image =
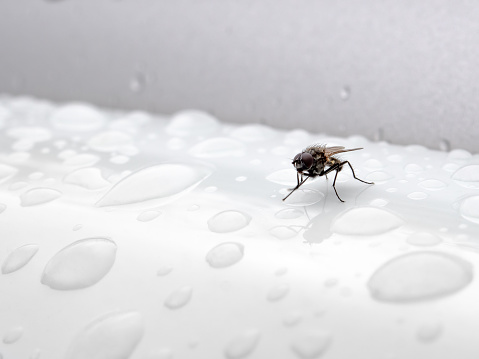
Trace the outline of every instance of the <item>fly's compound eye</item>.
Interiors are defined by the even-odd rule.
[[[312,155],[306,152],[302,152],[304,153],[297,154],[294,158],[292,163],[298,171],[303,171],[307,170],[311,168],[313,164],[313,159]]]

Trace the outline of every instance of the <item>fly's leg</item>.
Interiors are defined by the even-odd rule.
[[[303,180],[300,182],[298,184],[284,199],[283,197],[283,201],[285,200],[296,190],[309,178],[310,178],[309,176],[307,177]],[[302,179],[303,178],[302,176],[301,176]]]
[[[335,186],[335,184],[337,177],[338,174],[340,169],[340,167],[339,165],[337,169],[336,167],[336,172],[333,183],[333,189],[334,189],[336,194],[338,198],[341,202],[344,202],[344,200],[342,200],[339,196]]]
[[[357,180],[367,184],[374,184],[374,182],[369,182],[362,180],[357,177],[356,176],[354,171],[350,163],[348,162],[350,161],[345,161],[340,164],[341,167],[345,164],[347,163],[349,166],[352,172],[354,178]]]

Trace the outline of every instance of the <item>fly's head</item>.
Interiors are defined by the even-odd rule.
[[[292,163],[297,171],[301,173],[310,169],[313,165],[314,160],[311,154],[307,152],[303,152],[298,154],[294,157],[294,158]]]

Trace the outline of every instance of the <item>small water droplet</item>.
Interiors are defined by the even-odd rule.
[[[142,338],[144,330],[142,316],[137,312],[117,312],[107,314],[93,321],[78,334],[69,347],[66,358],[84,359],[95,358],[120,358],[124,359],[129,358]]]
[[[301,217],[304,213],[303,211],[295,208],[286,208],[279,211],[275,214],[275,217],[281,219],[295,219]]]
[[[312,332],[299,337],[294,340],[291,346],[292,351],[301,359],[312,359],[321,357],[326,351],[329,347],[331,343],[332,339],[330,334],[326,332]]]
[[[386,206],[389,202],[386,200],[381,198],[377,198],[369,202],[369,203],[371,206],[380,207]]]
[[[124,164],[130,161],[130,157],[123,155],[118,155],[111,157],[109,161],[114,164],[115,164],[119,165]]]
[[[406,173],[418,173],[424,171],[423,167],[420,166],[420,165],[413,163],[406,165],[405,168],[404,167]]]
[[[394,176],[386,172],[382,171],[377,171],[370,173],[366,176],[366,180],[368,181],[372,181],[378,184],[380,183],[384,183],[393,178],[394,178]]]
[[[177,289],[170,293],[170,294],[166,299],[164,303],[165,306],[170,309],[178,309],[186,305],[191,299],[193,290],[192,291],[192,287],[188,286],[184,286],[182,287]]]
[[[422,192],[412,192],[407,195],[408,198],[414,200],[422,200],[427,198],[429,196],[426,193]]]
[[[388,302],[412,302],[432,299],[455,293],[465,287],[472,281],[473,277],[472,267],[470,263],[456,256],[439,252],[430,252],[424,251],[410,253],[394,258],[377,269],[368,282],[369,289],[373,298],[379,301]]]
[[[91,105],[79,103],[73,103],[61,107],[54,111],[50,119],[51,123],[55,128],[72,132],[87,131],[92,131],[97,130],[102,127],[106,119],[103,114]]]
[[[66,158],[63,163],[65,166],[72,167],[86,167],[91,166],[95,164],[100,161],[100,157],[96,155],[83,153],[84,154],[79,154]]]
[[[349,86],[345,86],[341,89],[340,94],[340,96],[341,100],[346,101],[350,98],[351,92],[351,90]]]
[[[14,343],[20,339],[22,337],[24,330],[22,326],[18,326],[11,328],[4,334],[3,339],[3,343],[6,344],[10,344]]]
[[[167,133],[173,136],[185,137],[192,136],[205,136],[217,131],[221,125],[216,118],[205,112],[194,110],[186,110],[174,114],[171,119],[170,122],[166,128]]]
[[[407,238],[407,242],[410,244],[417,246],[434,246],[442,242],[441,238],[431,233],[427,232],[417,232],[412,234]]]
[[[73,231],[77,231],[81,229],[83,226],[82,224],[78,224],[74,225],[72,229]]]
[[[193,205],[192,205],[186,210],[191,211],[196,211],[200,209],[200,206],[195,204]]]
[[[297,171],[291,168],[292,169],[284,169],[276,171],[268,175],[266,178],[268,181],[279,184],[289,186],[295,186],[297,183],[296,177],[297,175]],[[314,181],[308,180],[309,181],[313,182]]]
[[[242,244],[234,242],[226,242],[216,246],[209,251],[206,256],[206,260],[212,268],[221,268],[230,266],[236,263],[242,259],[244,254],[244,247]]]
[[[130,80],[129,85],[130,90],[135,93],[140,93],[144,91],[146,87],[147,83],[147,77],[143,72],[139,71],[135,71],[135,72]]]
[[[209,186],[205,188],[204,191],[204,192],[209,193],[213,193],[217,191],[219,189],[215,186]]]
[[[287,267],[282,267],[280,268],[275,271],[275,275],[277,276],[281,276],[285,275],[288,271]]]
[[[18,171],[18,169],[14,167],[8,165],[2,164],[0,164],[0,183],[5,182],[14,176]]]
[[[443,182],[439,180],[433,179],[430,179],[422,181],[417,185],[425,189],[432,191],[440,190],[446,188],[447,185]]]
[[[331,227],[332,231],[340,234],[349,235],[374,235],[384,233],[400,227],[404,222],[394,214],[387,211],[386,210],[373,207],[360,207],[347,210],[339,215],[334,221]]]
[[[479,188],[479,165],[469,165],[459,169],[453,174],[451,178],[463,187],[476,189]]]
[[[245,176],[239,176],[235,178],[235,181],[239,182],[243,182],[247,180],[247,177]]]
[[[14,272],[18,270],[27,264],[33,257],[37,253],[39,246],[35,244],[28,244],[17,248],[10,253],[7,257],[3,263],[2,268],[2,274],[8,274]]]
[[[288,313],[284,316],[283,323],[286,326],[291,327],[296,325],[300,323],[303,317],[303,314],[299,311],[292,311]]]
[[[271,228],[269,232],[273,236],[281,240],[289,239],[292,238],[298,234],[298,232],[292,228],[287,226],[277,226],[272,228]]]
[[[474,223],[479,223],[479,196],[472,196],[462,200],[459,207],[459,211],[462,217]]]
[[[363,166],[368,169],[375,170],[380,169],[385,167],[385,165],[383,163],[376,159],[372,159],[372,158],[364,162]]]
[[[338,283],[338,279],[336,278],[331,278],[327,279],[324,283],[324,286],[327,288],[331,288],[337,285]]]
[[[452,163],[447,163],[441,168],[445,171],[450,172],[454,172],[458,170],[460,166],[458,164]]]
[[[321,201],[324,197],[323,193],[316,190],[308,189],[302,189],[300,188],[288,197],[285,201],[286,204],[290,206],[296,206],[300,207],[313,205]],[[287,193],[289,194],[289,190]]]
[[[21,206],[25,207],[38,205],[50,202],[57,199],[62,196],[62,192],[54,189],[48,188],[35,188],[27,191],[20,196]]]
[[[402,161],[403,159],[404,158],[400,155],[394,154],[396,155],[391,155],[387,157],[387,160],[394,163],[398,163]]]
[[[41,350],[37,348],[38,349],[33,350],[32,354],[30,355],[29,359],[40,359],[41,355]],[[0,358],[1,359],[1,356]]]
[[[223,137],[218,137],[216,138],[211,138],[203,141],[195,145],[191,148],[189,152],[195,157],[200,158],[213,158],[236,157],[242,157],[245,153],[245,145],[241,142],[237,140],[229,138]]]
[[[238,139],[244,142],[258,142],[263,141],[263,142],[276,136],[276,131],[269,127],[259,124],[254,124],[250,125],[246,125],[238,127],[231,132],[231,137]]]
[[[164,265],[166,266],[162,266],[158,269],[157,274],[159,276],[165,276],[169,274],[173,269],[172,267],[168,266]]]
[[[434,321],[432,321],[428,323],[424,323],[418,328],[416,336],[418,340],[419,341],[423,343],[429,343],[434,341],[439,338],[442,333],[442,326],[440,322]]]
[[[455,161],[461,161],[466,160],[472,157],[471,153],[465,150],[457,149],[450,151],[447,158],[450,160]]]
[[[17,127],[9,129],[6,133],[9,137],[33,143],[47,141],[51,139],[52,135],[51,131],[49,129],[41,127],[34,127],[20,126],[22,127]]]
[[[64,248],[52,257],[45,267],[41,280],[42,284],[46,285],[53,289],[62,290],[71,290],[85,288],[95,284],[101,280],[110,270],[115,260],[117,245],[112,241],[105,238],[89,238],[77,241]]]
[[[229,359],[239,359],[244,358],[248,356],[253,352],[256,347],[258,343],[260,338],[260,334],[259,330],[255,329],[249,329],[235,336],[227,345],[224,351],[225,357]]]
[[[6,210],[7,206],[5,204],[1,203],[0,204],[0,213],[2,213]]]
[[[104,179],[102,175],[101,170],[97,168],[81,168],[70,173],[65,176],[63,180],[64,183],[79,186],[89,190],[96,190],[109,187],[111,183]]]
[[[139,221],[144,222],[148,222],[153,220],[157,218],[161,213],[160,211],[150,210],[149,211],[145,211],[139,214],[136,219]]]
[[[99,152],[104,152],[111,153],[117,151],[121,151],[122,147],[131,145],[132,140],[131,136],[119,131],[107,131],[98,134],[91,138],[88,142],[88,146],[92,149]]]
[[[271,302],[275,302],[280,300],[284,298],[289,292],[289,285],[285,284],[278,284],[270,289],[267,294],[266,299]]]
[[[233,210],[228,210],[219,213],[209,219],[207,223],[209,228],[212,232],[219,233],[226,233],[236,231],[241,229],[245,227],[249,224],[251,220],[251,216],[245,213],[239,211]]]

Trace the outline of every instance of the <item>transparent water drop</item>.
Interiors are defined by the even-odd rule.
[[[110,161],[111,163],[119,165],[124,164],[130,161],[130,157],[122,155],[117,155],[112,157],[111,156]]]
[[[251,216],[243,212],[234,210],[226,210],[215,215],[209,219],[207,223],[209,228],[212,232],[219,233],[227,233],[240,230],[245,227],[249,224],[251,220]]]
[[[23,189],[27,187],[28,185],[28,183],[27,182],[19,181],[20,182],[15,182],[10,185],[9,188],[10,191],[15,191]]]
[[[426,193],[422,192],[412,192],[407,195],[407,196],[409,199],[416,200],[422,200],[427,198],[429,196]]]
[[[382,198],[378,198],[369,202],[369,203],[371,206],[380,207],[386,206],[389,202],[386,200]]]
[[[92,149],[99,152],[104,152],[111,153],[116,151],[120,151],[124,146],[128,146],[132,143],[132,139],[130,135],[124,133],[119,131],[107,131],[98,134],[91,138],[88,142],[88,146]]]
[[[439,180],[433,179],[427,179],[429,180],[425,180],[418,183],[418,186],[431,191],[441,190],[447,187],[446,183],[443,182]]]
[[[292,343],[291,348],[294,353],[301,359],[309,359],[318,358],[322,356],[327,350],[332,342],[332,338],[329,332],[320,332],[318,331],[305,334],[300,337],[296,338]]]
[[[303,216],[304,212],[301,210],[294,208],[285,208],[275,213],[275,217],[281,219],[295,219],[300,217]]]
[[[11,328],[4,334],[3,339],[3,343],[6,344],[12,344],[19,340],[22,336],[25,329],[21,326],[16,326]]]
[[[209,193],[213,193],[218,191],[218,188],[215,186],[209,186],[205,188],[204,191],[204,192]]]
[[[275,302],[278,301],[282,299],[289,293],[289,289],[290,289],[288,284],[278,284],[270,289],[267,294],[266,299],[271,302]]]
[[[79,154],[66,158],[63,163],[65,166],[72,167],[85,167],[92,166],[98,162],[100,161],[100,157],[96,155],[83,153],[85,154]]]
[[[229,359],[239,359],[244,358],[250,355],[254,350],[258,344],[260,338],[260,334],[259,330],[255,329],[249,329],[235,336],[226,346],[224,352],[225,357]]]
[[[202,165],[184,164],[162,164],[145,168],[131,174],[123,179],[118,183],[103,197],[97,203],[98,206],[113,206],[130,204],[148,201],[158,199],[172,199],[179,195],[183,195],[198,185],[198,184],[211,175],[212,171],[208,168]]]
[[[337,278],[329,278],[324,282],[324,286],[327,288],[330,288],[335,287],[338,283],[339,282]]]
[[[74,225],[72,229],[73,231],[77,231],[81,229],[82,227],[83,229],[83,225],[81,224],[78,224]]]
[[[472,267],[470,263],[454,255],[438,252],[421,251],[402,255],[394,258],[377,269],[368,281],[368,287],[373,298],[379,301],[386,302],[394,302],[398,303],[428,300],[452,294],[467,286],[473,279]]]
[[[339,93],[339,98],[340,96],[341,100],[345,101],[349,100],[349,98],[351,95],[351,88],[348,86],[344,86]]]
[[[238,262],[243,258],[244,254],[244,247],[242,244],[234,242],[226,242],[216,246],[209,251],[206,256],[206,260],[212,268],[221,268],[230,266]]]
[[[366,181],[371,181],[377,183],[377,184],[384,183],[393,178],[395,177],[389,173],[382,171],[374,171],[376,172],[369,173],[366,177]]]
[[[398,163],[402,161],[403,160],[403,156],[396,154],[392,155],[391,155],[387,157],[387,160],[394,163]]]
[[[139,71],[135,71],[135,72],[130,80],[129,85],[130,90],[135,93],[140,93],[144,91],[146,87],[147,83],[147,77],[144,72]]]
[[[479,188],[479,165],[473,164],[475,165],[470,165],[460,168],[453,174],[451,178],[457,183],[464,187],[469,188],[475,188],[475,189]]]
[[[434,341],[438,339],[442,333],[442,326],[440,322],[436,321],[432,321],[430,322],[424,323],[420,325],[417,331],[416,336],[418,340],[419,341],[423,343],[429,343]]]
[[[282,267],[280,268],[275,271],[275,275],[277,276],[281,276],[285,275],[288,271],[288,268],[286,267]]]
[[[323,193],[316,190],[308,189],[303,189],[299,188],[284,201],[286,205],[292,206],[296,206],[300,207],[313,205],[321,201],[324,197]],[[289,195],[289,190],[288,193]]]
[[[10,253],[4,261],[2,265],[2,274],[8,274],[16,271],[25,266],[33,257],[37,253],[39,246],[35,244],[28,244],[17,248]]]
[[[237,140],[231,138],[223,137],[217,137],[205,140],[195,145],[190,149],[189,153],[195,157],[200,158],[215,158],[236,157],[240,157],[244,155],[246,147],[243,143]]]
[[[297,171],[292,168],[287,168],[289,169],[284,169],[276,171],[266,176],[266,179],[271,182],[279,184],[293,187],[296,186],[297,182],[296,175],[297,177]],[[310,179],[308,181],[314,182]]]
[[[47,128],[39,127],[19,126],[21,127],[16,127],[9,129],[6,133],[9,137],[34,143],[38,142],[42,142],[50,140],[52,136],[52,132]]]
[[[53,289],[60,290],[72,290],[84,288],[94,285],[98,282],[109,272],[115,261],[117,247],[114,242],[106,238],[87,238],[75,242],[64,248],[52,257],[45,267],[41,280],[42,284],[46,285]]]
[[[470,196],[472,197],[468,197],[461,201],[459,207],[459,211],[462,217],[471,222],[475,223],[479,223],[479,196]]]
[[[137,312],[113,312],[105,315],[96,319],[88,325],[78,334],[70,345],[65,358],[70,359],[125,359],[129,358],[134,351],[143,336],[144,328],[142,316]]]
[[[172,349],[168,348],[161,348],[151,353],[147,358],[148,359],[173,359],[174,357],[174,353]]]
[[[253,124],[251,125],[246,125],[238,127],[231,132],[230,136],[244,142],[254,142],[265,141],[270,139],[276,136],[276,131],[269,127],[259,124]]]
[[[283,323],[286,326],[291,327],[296,325],[300,323],[303,318],[303,314],[299,311],[292,311],[288,313],[284,316]]]
[[[442,166],[442,168],[443,170],[449,172],[453,172],[457,171],[460,167],[458,164],[452,163],[447,163]]]
[[[169,140],[168,139],[167,146],[168,148],[174,150],[178,150],[182,149],[187,146],[187,141],[181,138],[174,137]]]
[[[82,168],[74,171],[66,175],[63,180],[64,183],[79,186],[86,189],[91,190],[97,190],[105,188],[110,186],[111,184],[103,177],[100,169],[92,167],[93,168]]]
[[[292,238],[298,234],[298,232],[292,228],[287,226],[278,226],[271,228],[269,231],[271,235],[281,240],[289,239]]]
[[[161,213],[160,211],[150,210],[149,211],[145,211],[141,213],[137,216],[137,220],[142,222],[146,222],[151,221],[157,218]]]
[[[333,232],[346,235],[376,235],[390,231],[399,227],[405,222],[394,214],[383,209],[372,207],[359,207],[344,211],[333,222],[331,229]]]
[[[164,265],[166,266],[162,266],[158,269],[157,274],[159,276],[165,276],[169,274],[173,269],[172,267],[168,266]]]
[[[235,178],[235,181],[239,182],[243,182],[247,180],[247,177],[245,176],[239,176]]]
[[[420,166],[420,165],[413,163],[406,165],[405,168],[404,167],[406,173],[418,173],[424,171],[423,167]]]
[[[59,198],[62,196],[62,192],[51,188],[34,188],[24,192],[20,197],[22,207],[34,206],[44,204],[50,202]]]
[[[30,359],[40,359],[41,355],[41,350],[39,349],[34,349],[29,358]]]
[[[170,294],[166,299],[164,303],[165,306],[170,309],[178,309],[184,306],[191,300],[192,294],[193,292],[192,287],[188,286],[184,286],[177,289],[170,293]]]
[[[456,149],[451,151],[450,151],[447,158],[450,160],[455,161],[461,161],[466,160],[472,157],[471,153],[465,150],[460,149]]]
[[[0,164],[0,183],[6,182],[14,176],[15,176],[18,171],[18,169],[14,167],[8,165],[2,164]]]
[[[440,237],[428,232],[418,232],[411,234],[407,239],[407,243],[417,246],[434,246],[442,242],[442,240]]]
[[[166,131],[169,135],[181,137],[194,136],[205,136],[215,132],[220,128],[220,124],[216,118],[205,112],[194,110],[186,110],[174,114],[171,118],[170,122],[166,128]]]
[[[363,166],[368,169],[373,170],[384,168],[385,166],[383,163],[376,159],[372,159],[372,158],[364,162]]]
[[[0,214],[4,212],[6,210],[7,206],[5,204],[1,203],[0,204]]]
[[[61,130],[75,132],[93,131],[103,127],[104,123],[106,120],[103,114],[91,105],[80,103],[73,103],[61,107],[54,111],[50,119],[51,124],[56,128]]]

